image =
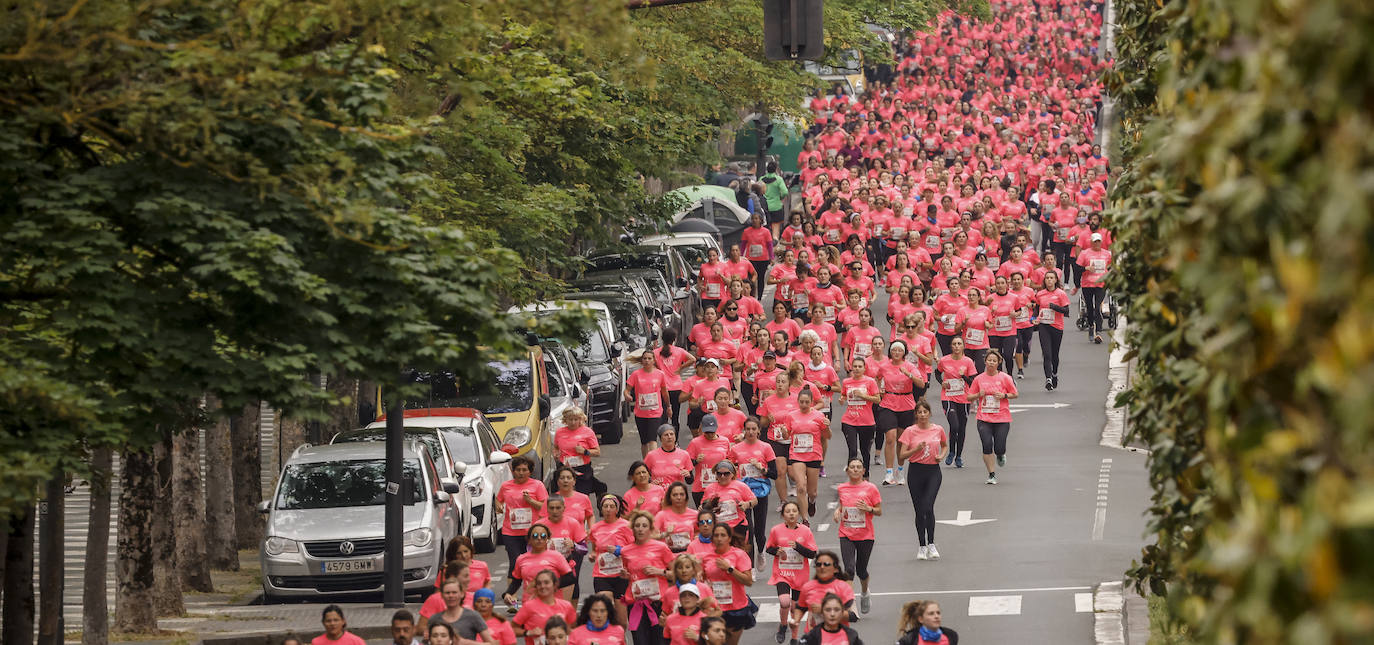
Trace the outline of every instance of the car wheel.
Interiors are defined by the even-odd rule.
[[[475,550],[480,553],[490,553],[496,550],[497,542],[499,535],[499,525],[496,520],[496,514],[491,512],[487,512],[488,517],[487,522],[488,526],[487,537],[483,538],[477,538],[473,539]],[[486,507],[489,511],[494,507],[489,503]]]

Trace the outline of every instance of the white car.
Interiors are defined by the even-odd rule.
[[[437,408],[430,411],[434,416],[407,416],[405,423],[407,428],[440,428],[449,453],[455,464],[462,463],[462,483],[470,503],[465,529],[461,532],[471,538],[480,552],[494,552],[500,530],[500,518],[493,512],[495,494],[502,484],[512,478],[510,466],[511,455],[501,450],[502,443],[491,424],[479,410],[468,408]],[[368,429],[385,428],[385,421],[369,424]]]
[[[663,245],[671,247],[678,251],[694,270],[698,270],[707,258],[707,254],[710,249],[716,250],[719,258],[723,260],[727,257],[715,235],[703,232],[675,232],[647,236],[639,240],[639,245]]]

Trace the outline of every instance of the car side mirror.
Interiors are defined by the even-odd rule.
[[[625,340],[618,340],[613,343],[612,348],[616,350],[619,354],[625,352],[628,346]]]
[[[549,395],[541,394],[539,397],[540,410],[539,415],[541,419],[547,419],[550,415],[550,408],[551,404]]]
[[[435,505],[439,505],[449,503],[451,499],[451,495],[445,491],[441,490],[435,492],[434,498],[435,502]]]
[[[502,450],[498,450],[492,452],[489,456],[489,463],[493,465],[501,464],[510,462],[512,458],[510,454]]]
[[[687,287],[689,283],[686,278],[679,277],[677,280],[677,285],[679,288],[683,288]]]
[[[450,478],[442,478],[440,481],[443,492],[450,494],[459,494],[461,491],[461,484],[457,480]]]
[[[264,514],[269,513],[271,505],[271,500],[264,500],[259,502],[256,507],[258,512]]]
[[[580,384],[585,385],[589,384],[591,379],[591,375],[590,371],[586,369],[580,370],[578,380]]]

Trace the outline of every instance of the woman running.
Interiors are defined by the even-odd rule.
[[[534,575],[532,596],[527,602],[523,603],[513,617],[512,622],[516,636],[525,636],[525,645],[538,645],[541,636],[545,636],[545,627],[549,619],[557,617],[569,622],[575,620],[575,612],[570,602],[558,596],[557,574],[550,570],[543,570]]]
[[[896,440],[898,433],[914,422],[915,392],[925,388],[926,382],[921,376],[918,368],[905,359],[907,348],[905,344],[898,341],[888,346],[888,359],[879,366],[879,379],[882,395],[876,417],[878,431],[884,434],[884,463],[888,467],[882,484],[887,486],[900,484],[902,469],[896,458]],[[893,465],[898,465],[895,475]]]
[[[665,491],[664,487],[653,483],[649,467],[642,461],[636,461],[631,464],[626,478],[632,483],[623,498],[631,511],[636,510],[643,510],[655,515],[660,509]]]
[[[934,543],[935,517],[934,506],[942,480],[942,474],[939,463],[949,449],[948,435],[943,427],[931,423],[931,407],[925,400],[917,400],[915,413],[916,423],[905,430],[899,440],[901,446],[898,458],[903,461],[909,461],[910,468],[907,483],[915,512],[915,522],[920,546],[917,555],[918,560],[939,559],[940,555]]]
[[[705,415],[701,423],[702,435],[692,439],[687,450],[694,463],[693,499],[696,505],[700,506],[704,492],[707,486],[715,482],[714,465],[728,456],[731,443],[718,434],[718,423],[714,415]]]
[[[821,622],[821,604],[827,594],[833,594],[839,597],[845,610],[852,613],[854,593],[849,581],[849,577],[840,569],[840,559],[833,551],[822,550],[814,558],[815,576],[803,586],[799,607],[794,607],[791,621],[797,625],[804,613],[810,615],[806,628],[808,631]],[[848,615],[844,621],[848,622]]]
[[[588,550],[586,528],[583,522],[567,515],[563,498],[556,496],[551,496],[545,507],[547,515],[544,521],[550,531],[549,550],[556,552],[566,559],[572,570],[560,579],[560,587],[564,592],[564,597],[575,603],[580,595],[579,579],[583,559]]]
[[[702,619],[700,628],[701,634],[697,641],[697,645],[727,645],[728,639],[728,629],[726,620],[722,617],[709,616]]]
[[[713,483],[707,487],[701,503],[702,508],[712,510],[715,515],[717,525],[724,524],[731,528],[735,546],[749,553],[752,561],[752,544],[750,538],[750,511],[758,502],[752,490],[746,485],[736,480],[736,467],[727,459],[722,459],[712,467],[715,477]]]
[[[752,562],[746,553],[732,544],[734,535],[726,525],[718,522],[712,529],[713,553],[703,558],[705,578],[710,584],[711,590],[722,613],[728,633],[727,640],[728,645],[737,645],[743,630],[751,628],[756,624],[757,605],[747,596],[747,589],[754,581]]]
[[[1017,352],[1017,333],[1015,327],[1015,314],[1020,305],[1020,297],[1010,293],[1010,284],[1008,278],[999,275],[995,278],[993,292],[990,296],[988,306],[990,317],[988,333],[990,347],[1006,357],[1013,357]]]
[[[863,356],[857,356],[852,359],[848,373],[849,377],[842,382],[840,390],[844,397],[845,410],[841,418],[841,429],[846,441],[848,452],[847,461],[861,459],[865,478],[869,477],[870,465],[870,455],[875,432],[874,405],[881,400],[879,386],[875,380],[866,375],[867,362]]]
[[[641,456],[647,455],[655,446],[656,428],[670,412],[667,406],[669,394],[667,372],[656,368],[659,359],[654,352],[646,350],[638,357],[642,367],[627,378],[624,396],[625,400],[631,403],[641,446]],[[586,462],[587,457],[579,454],[573,456],[590,471],[590,464]],[[558,436],[558,443],[562,445],[562,432]],[[601,454],[598,448],[595,455]]]
[[[823,460],[822,443],[830,434],[829,421],[824,414],[813,408],[814,396],[808,387],[797,394],[798,410],[789,416],[786,421],[787,436],[790,442],[788,462],[789,476],[796,488],[798,501],[806,510],[807,518],[814,517],[818,492],[820,466]]]
[[[628,625],[633,636],[634,645],[657,645],[661,643],[662,631],[657,624],[661,609],[661,595],[667,583],[667,569],[674,557],[666,544],[653,538],[653,517],[645,511],[630,512],[630,525],[633,536],[632,544],[617,548],[616,554],[623,559],[625,571],[629,578],[628,589],[624,599],[627,605]]]
[[[698,641],[701,636],[701,621],[708,616],[702,609],[701,600],[702,591],[699,585],[691,582],[678,586],[678,607],[663,618],[663,633],[669,645],[698,645]]]
[[[847,482],[837,488],[838,503],[833,518],[839,532],[841,552],[846,569],[860,579],[862,593],[860,607],[862,613],[868,613],[870,607],[869,584],[870,576],[868,566],[876,539],[874,518],[882,515],[882,499],[877,487],[863,476],[861,460],[851,458],[846,467]]]
[[[950,343],[951,353],[941,357],[937,364],[937,369],[941,379],[941,403],[949,427],[951,449],[945,459],[946,466],[953,462],[956,468],[963,468],[962,452],[965,442],[969,408],[966,392],[968,387],[977,375],[976,367],[971,359],[964,355],[964,344],[962,338],[954,337]]]
[[[1057,389],[1059,382],[1058,375],[1060,347],[1063,335],[1064,315],[1068,314],[1070,299],[1061,287],[1058,273],[1049,272],[1044,275],[1044,287],[1035,293],[1035,301],[1039,308],[1037,320],[1042,352],[1042,361],[1045,378],[1045,390],[1050,391]]]
[[[988,353],[984,371],[975,378],[968,389],[968,395],[978,408],[976,416],[985,465],[989,473],[986,484],[997,485],[996,468],[1006,465],[1006,444],[1010,428],[1011,416],[1009,409],[1009,401],[1018,397],[1018,392],[1013,379],[1007,374],[999,371],[1002,361],[1001,354],[994,350]],[[997,458],[994,467],[994,453]]]
[[[1017,333],[1017,346],[1015,359],[1017,368],[1017,379],[1024,378],[1024,368],[1030,358],[1032,337],[1035,330],[1035,321],[1031,311],[1035,301],[1035,292],[1026,285],[1025,274],[1019,271],[1014,271],[1009,275],[1010,285],[1009,292],[1018,298],[1018,306],[1015,312],[1014,320]]]
[[[739,480],[749,488],[755,497],[755,503],[750,509],[749,523],[752,528],[753,547],[752,552],[762,554],[766,537],[766,524],[769,499],[776,473],[776,456],[769,444],[760,440],[762,426],[759,418],[751,417],[745,422],[743,440],[731,447],[728,459],[739,466]],[[756,562],[761,563],[763,558],[758,558]]]
[[[628,521],[621,517],[625,508],[623,500],[611,493],[602,497],[599,502],[602,520],[593,525],[588,536],[589,551],[593,561],[593,590],[597,593],[609,593],[618,598],[625,595],[628,585],[623,560],[620,556],[622,549],[634,540]],[[623,606],[618,608],[623,623],[625,612]]]
[[[709,586],[705,582],[704,569],[701,559],[694,555],[683,553],[674,558],[669,568],[668,584],[663,594],[662,607],[665,616],[673,613],[679,607],[681,587],[688,584],[699,585],[697,596],[701,608],[709,615],[719,615],[719,611]]]
[[[765,547],[766,553],[773,556],[773,568],[768,583],[776,586],[778,596],[780,616],[789,616],[800,599],[801,590],[810,576],[810,560],[817,555],[818,547],[811,529],[799,522],[801,513],[798,503],[789,501],[784,503],[780,509],[783,521],[769,531]],[[786,638],[790,621],[780,620],[776,635],[776,643],[782,643]],[[790,625],[792,629],[791,640],[796,641],[798,637],[797,625]]]
[[[568,639],[571,632],[570,621],[561,616],[554,616],[545,621],[543,631],[544,645],[568,645]]]
[[[992,322],[992,311],[983,304],[983,291],[976,287],[970,287],[967,293],[965,306],[961,313],[962,317],[961,330],[965,344],[966,352],[974,362],[979,371],[983,371],[983,361],[990,348],[988,332]]]
[[[594,517],[593,503],[588,495],[576,490],[577,474],[573,469],[566,466],[559,466],[552,474],[548,487],[551,491],[549,498],[560,497],[565,504],[565,515],[583,524],[584,528],[590,528],[590,523]],[[547,504],[542,516],[548,517]],[[469,587],[474,589],[486,586],[483,584]]]
[[[842,599],[834,593],[826,593],[821,602],[821,620],[806,636],[806,643],[820,643],[826,645],[864,645],[856,630],[847,624],[848,615]]]
[[[684,482],[674,482],[668,486],[664,495],[662,507],[655,516],[654,526],[658,537],[666,543],[674,553],[679,553],[686,550],[694,534],[697,511],[688,507],[689,490]]]
[[[565,555],[549,548],[552,535],[549,525],[544,522],[537,522],[531,526],[527,534],[529,551],[520,555],[509,572],[509,582],[502,599],[512,608],[519,608],[520,601],[527,600],[536,590],[536,576],[543,571],[552,571],[558,575],[559,588],[564,599],[570,597],[572,588],[571,580],[568,576],[573,570]],[[518,599],[515,593],[525,586],[523,596]],[[568,582],[566,587],[561,583]]]
[[[661,345],[653,353],[663,374],[668,392],[667,404],[663,422],[669,424],[675,429],[679,428],[681,403],[680,398],[683,387],[681,372],[685,366],[694,365],[696,358],[684,349],[676,345],[678,334],[675,329],[664,329],[661,335]]]
[[[614,600],[602,595],[591,595],[583,602],[578,619],[578,626],[569,634],[568,645],[622,645],[625,641],[625,631],[614,610]]]
[[[787,470],[787,462],[790,452],[790,444],[788,440],[786,420],[798,410],[797,398],[791,394],[789,380],[786,375],[779,375],[776,380],[773,392],[762,400],[758,409],[762,427],[766,429],[766,441],[775,454],[775,468],[777,476],[773,483],[780,503],[787,501],[787,485],[785,481]]]
[[[510,462],[512,478],[501,485],[495,497],[495,512],[504,516],[502,527],[502,539],[508,558],[508,568],[513,570],[518,557],[526,552],[526,536],[537,515],[541,513],[548,494],[544,483],[531,477],[533,466],[531,460],[525,456],[516,456]]]
[[[958,645],[959,635],[953,630],[942,625],[940,607],[937,602],[919,600],[906,603],[901,610],[898,625],[899,636],[896,645]]]
[[[478,588],[473,594],[473,608],[485,621],[497,645],[515,645],[516,639],[513,628],[507,619],[494,611],[495,592],[486,588]]]
[[[657,448],[644,457],[644,462],[648,466],[653,483],[662,486],[666,486],[674,482],[686,482],[692,475],[692,459],[686,450],[678,447],[676,430],[672,424],[665,423],[659,426]]]

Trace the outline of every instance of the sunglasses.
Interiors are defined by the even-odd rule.
[[[712,525],[715,521],[708,519],[704,519],[702,520],[698,520],[698,524],[704,526],[708,525]]]
[[[910,329],[914,329],[919,328],[919,326],[914,324],[905,325],[905,328]]]
[[[551,536],[547,533],[532,533],[528,535],[530,539],[547,539]]]
[[[817,562],[814,564],[818,567],[833,567],[836,565],[831,562]]]
[[[718,477],[722,476],[726,476],[733,475],[733,471],[718,471],[715,473]]]

